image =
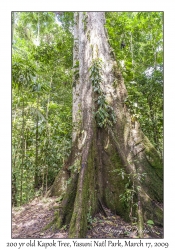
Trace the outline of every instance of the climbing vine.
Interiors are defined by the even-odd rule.
[[[88,16],[86,12],[83,12],[83,17],[82,21],[84,25],[84,32],[86,32],[87,28],[87,22]]]
[[[102,61],[99,59],[94,59],[90,68],[90,78],[92,82],[93,90],[95,94],[96,99],[95,100],[96,104],[96,108],[95,117],[98,127],[102,127],[111,126],[116,122],[116,119],[113,108],[108,104],[105,98],[105,94],[102,90],[100,86],[101,81],[102,83],[102,78],[100,72],[102,68]]]
[[[117,172],[119,176],[120,175],[122,179],[127,178],[127,182],[125,185],[124,193],[123,193],[119,195],[120,199],[124,206],[126,206],[130,211],[129,215],[131,222],[135,224],[137,221],[138,229],[140,230],[142,229],[142,225],[140,221],[141,221],[142,218],[140,214],[140,210],[139,205],[140,201],[139,197],[140,187],[139,183],[141,184],[144,179],[145,179],[146,173],[133,173],[127,174],[124,169],[117,169],[113,172]],[[135,209],[137,212],[138,218],[137,218],[133,216],[134,212]],[[141,235],[142,232],[138,233]]]

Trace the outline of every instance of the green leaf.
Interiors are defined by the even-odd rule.
[[[147,224],[152,225],[154,225],[154,222],[152,220],[148,220],[147,223]]]

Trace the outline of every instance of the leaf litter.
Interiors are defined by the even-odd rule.
[[[68,238],[68,228],[63,225],[63,228],[58,230],[53,227],[52,223],[54,216],[55,210],[59,205],[57,197],[45,198],[37,197],[33,201],[18,208],[12,208],[12,238],[20,238],[27,239],[32,238],[36,239],[41,238],[63,238]],[[138,233],[137,226],[123,220],[119,215],[115,215],[108,209],[104,207],[107,217],[105,217],[100,213],[96,214],[94,218],[88,223],[88,228],[86,238],[92,239],[95,238],[100,238],[104,239],[113,238],[121,239],[126,238],[130,239],[134,238],[138,238]],[[163,238],[163,227],[154,226],[145,224],[145,227],[143,233],[145,238]]]

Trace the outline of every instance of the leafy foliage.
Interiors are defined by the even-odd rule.
[[[35,195],[41,195],[50,186],[69,153],[71,145],[71,116],[72,96],[71,83],[72,75],[71,71],[73,38],[70,32],[66,31],[56,23],[54,13],[38,12],[23,12],[17,13],[16,17],[13,41],[12,68],[13,105],[12,106],[12,166],[13,176],[12,180],[15,192],[13,194],[13,205],[20,205],[27,202]],[[25,28],[30,33],[30,37],[24,34]]]
[[[122,71],[122,72],[128,92],[128,97],[125,101],[131,113],[139,120],[142,130],[149,138],[159,152],[162,157],[163,149],[163,12],[106,12],[106,26],[109,37],[109,42],[113,49]],[[126,46],[121,50],[121,43],[124,42]]]
[[[96,59],[95,61],[94,59],[90,68],[90,76],[92,83],[93,89],[96,94],[97,112],[96,110],[95,115],[96,121],[98,126],[102,128],[102,127],[106,127],[107,125],[111,126],[116,122],[116,118],[112,107],[108,104],[105,98],[105,95],[102,90],[100,86],[101,81],[102,83],[102,78],[100,74],[100,72],[102,68],[102,62],[100,59]]]
[[[131,221],[138,219],[134,217],[133,216],[133,210],[137,208],[138,206],[139,198],[138,198],[140,190],[140,184],[143,182],[146,175],[146,173],[132,172],[129,174],[127,174],[125,170],[122,167],[121,169],[117,169],[113,172],[118,172],[118,175],[122,177],[122,179],[127,179],[127,183],[126,181],[124,192],[121,194],[119,196],[124,208],[129,208],[130,210],[130,214],[129,214]]]

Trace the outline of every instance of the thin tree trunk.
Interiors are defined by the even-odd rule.
[[[37,42],[39,46],[40,42],[40,23],[39,18],[40,12],[38,12],[38,19],[37,30],[38,28],[37,33],[38,31],[37,38]]]
[[[120,195],[124,192],[127,180],[117,173],[123,171],[131,176],[131,180],[135,185],[137,190],[134,202],[139,204],[138,211],[132,211],[133,216],[138,216],[138,225],[141,229],[143,220],[149,219],[153,219],[155,223],[162,224],[162,212],[158,205],[154,206],[154,213],[153,211],[152,200],[162,201],[163,192],[162,189],[162,163],[155,149],[140,129],[138,122],[135,122],[135,127],[132,126],[131,117],[124,103],[127,93],[121,73],[112,55],[112,52],[107,41],[107,35],[104,27],[105,21],[105,16],[103,12],[82,12],[75,14],[74,41],[74,63],[73,98],[73,144],[72,151],[68,160],[63,168],[59,173],[50,191],[51,195],[63,196],[63,200],[57,215],[57,226],[60,227],[65,224],[70,224],[69,231],[69,237],[74,238],[80,238],[85,237],[87,228],[87,214],[93,215],[98,211],[103,210],[103,205],[109,208],[129,221],[129,216],[131,209],[126,207],[120,200]],[[139,178],[146,174],[144,181]]]
[[[12,32],[11,37],[12,43],[13,45],[14,33],[15,27],[15,23],[16,13],[13,11],[11,15],[13,16],[11,16],[12,28]]]
[[[25,119],[24,114],[25,116],[24,109],[24,98],[23,96],[22,109],[22,132],[21,141],[22,139],[21,144],[21,148],[22,154],[21,159],[22,157],[21,162],[21,168],[20,183],[20,205],[22,205],[23,195],[23,178],[24,166],[25,150],[25,140],[24,135],[25,123]]]
[[[46,131],[47,141],[47,145],[49,148],[50,140],[50,132],[48,120],[49,118],[49,111],[50,97],[50,93],[49,93],[47,102],[46,117]],[[48,186],[47,182],[49,181],[47,180],[48,174],[48,164],[49,163],[45,162],[46,167],[45,176],[46,174],[45,180],[46,184],[45,185],[45,193],[47,193]],[[48,154],[48,153],[47,149],[45,153],[45,158],[47,158]],[[52,78],[51,76],[50,85],[50,90],[52,86]]]
[[[38,146],[39,137],[38,126],[39,118],[38,113],[36,113],[36,126],[35,141],[35,176],[34,178],[35,188],[38,188],[39,181],[38,177],[39,179],[38,172],[38,156],[39,144]],[[37,110],[38,112],[39,106],[39,95],[37,92]]]
[[[134,63],[133,54],[133,48],[132,35],[132,31],[130,34],[131,39],[130,40],[130,45],[131,53],[132,63],[132,67],[134,67]]]

